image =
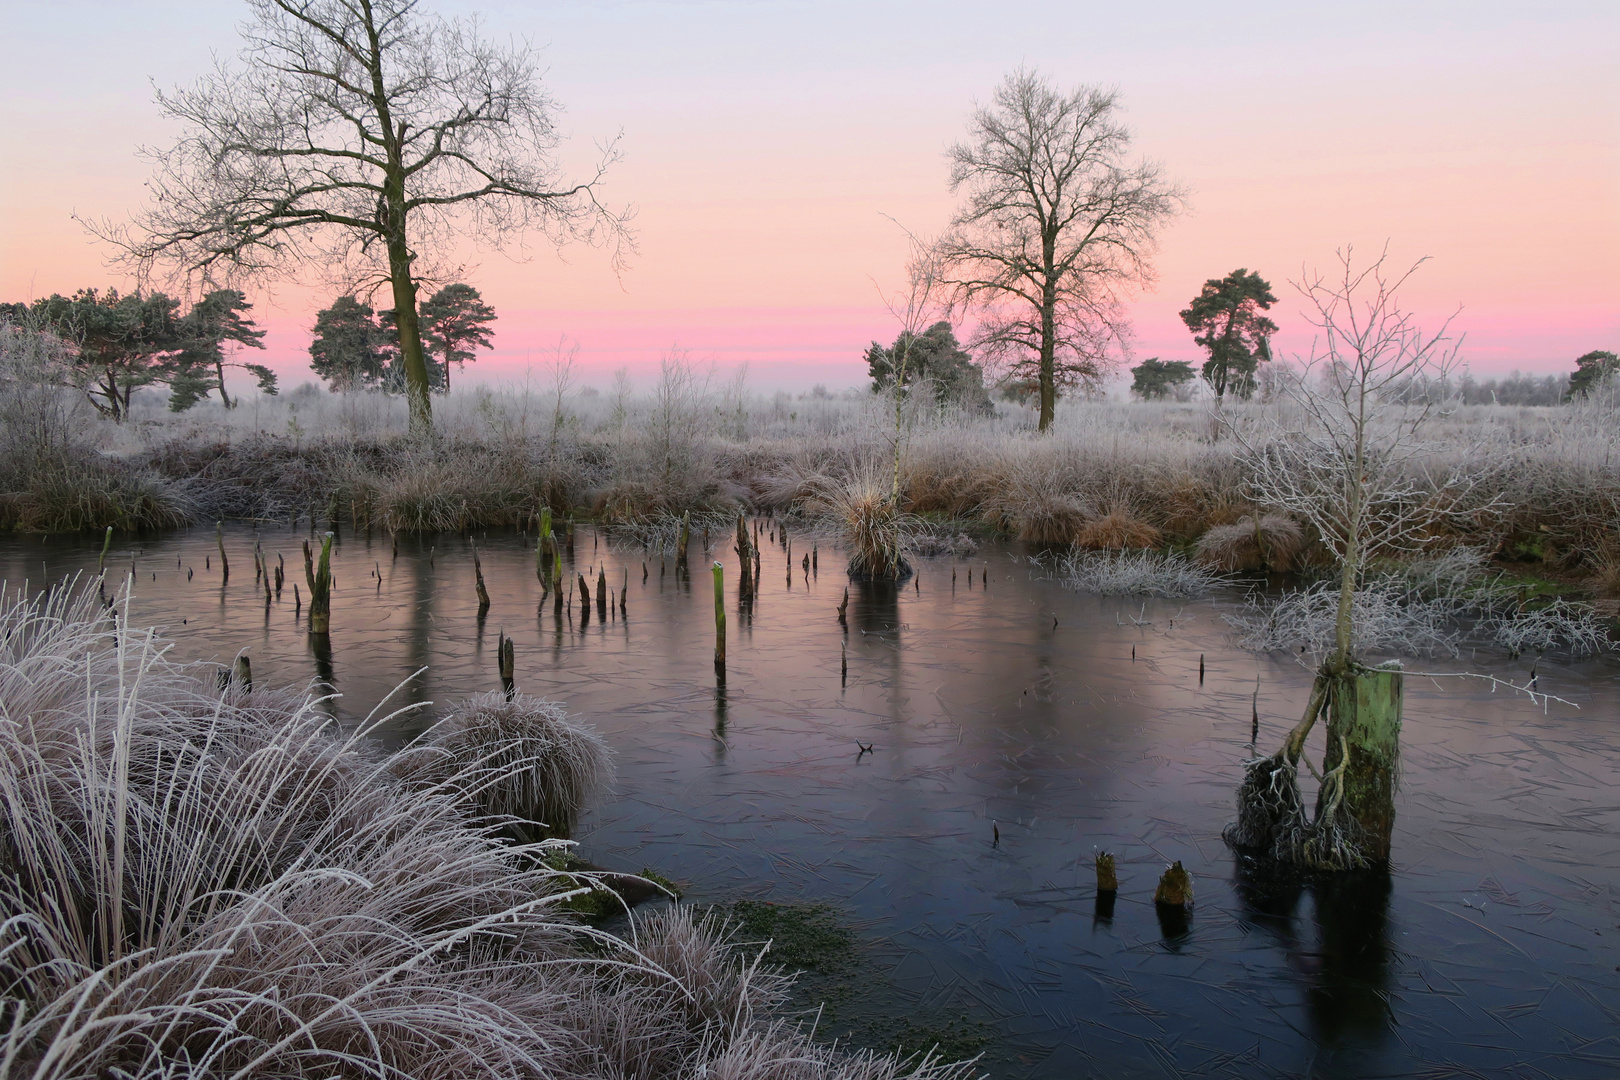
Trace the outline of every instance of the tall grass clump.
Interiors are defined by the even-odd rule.
[[[1306,547],[1305,532],[1297,522],[1283,514],[1247,514],[1234,523],[1211,527],[1198,539],[1196,551],[1198,561],[1221,571],[1266,571],[1287,572],[1295,568]]]
[[[841,479],[823,478],[816,486],[815,493],[808,502],[808,510],[833,524],[848,552],[848,573],[856,579],[879,581],[901,580],[910,575],[913,569],[905,556],[908,538],[915,529],[914,518],[900,510],[887,477],[878,469],[868,467]]]
[[[438,782],[400,779],[364,732],[339,732],[310,693],[219,688],[211,667],[176,665],[155,633],[128,627],[127,604],[108,612],[93,591],[66,586],[34,599],[0,589],[0,1006],[8,1035],[0,1054],[0,1077],[89,1080],[107,1077],[372,1078],[736,1076],[740,1079],[962,1078],[962,1067],[851,1058],[817,1046],[769,1016],[782,982],[720,927],[679,909],[636,920],[622,937],[583,927],[562,910],[591,880],[548,867],[566,841],[511,842],[467,794],[488,791],[491,759],[502,756],[528,777],[490,805],[528,797],[545,749],[533,730],[559,720],[502,719],[491,742]],[[459,714],[467,721],[489,709],[474,705]]]
[[[475,807],[477,816],[529,834],[567,836],[580,809],[609,783],[612,773],[610,750],[596,729],[569,715],[562,704],[493,690],[460,703],[395,758],[395,772],[412,783],[459,788]]]

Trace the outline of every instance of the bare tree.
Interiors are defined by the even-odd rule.
[[[130,229],[103,225],[96,231],[119,243],[143,272],[161,262],[188,274],[242,276],[311,262],[336,271],[350,285],[391,285],[414,434],[431,431],[430,383],[418,324],[417,287],[432,268],[423,253],[461,232],[495,248],[523,244],[530,229],[539,229],[556,244],[577,240],[615,244],[615,262],[628,240],[625,214],[604,208],[596,190],[605,170],[617,157],[616,142],[606,146],[592,178],[569,183],[556,160],[558,104],[542,89],[531,51],[498,47],[482,39],[476,21],[448,20],[425,14],[416,0],[253,0],[239,68],[222,65],[189,89],[159,94],[159,105],[186,130],[174,147],[155,153],[154,201]]]
[[[1388,859],[1400,721],[1399,670],[1364,668],[1356,654],[1355,600],[1370,558],[1417,549],[1435,538],[1434,526],[1463,513],[1485,472],[1467,460],[1442,472],[1432,468],[1436,448],[1422,437],[1437,406],[1404,392],[1414,379],[1443,380],[1457,368],[1459,343],[1449,337],[1449,319],[1433,332],[1424,331],[1398,301],[1398,292],[1423,261],[1400,273],[1386,273],[1387,251],[1359,269],[1348,247],[1339,253],[1340,269],[1332,278],[1313,273],[1296,284],[1319,336],[1299,378],[1279,387],[1294,407],[1295,422],[1272,421],[1258,430],[1233,429],[1247,450],[1255,500],[1306,520],[1336,560],[1339,578],[1332,650],[1318,670],[1304,715],[1276,754],[1250,762],[1239,796],[1239,820],[1227,834],[1238,846],[1268,848],[1285,859],[1326,870],[1378,864]],[[1323,713],[1332,714],[1316,815],[1305,818],[1296,772],[1307,736]]]
[[[1450,319],[1428,333],[1399,304],[1397,294],[1425,259],[1399,274],[1386,273],[1387,251],[1363,268],[1355,267],[1351,248],[1339,252],[1340,269],[1332,279],[1313,273],[1295,285],[1311,307],[1306,316],[1319,331],[1314,348],[1297,378],[1280,384],[1281,395],[1295,407],[1298,423],[1271,424],[1257,432],[1238,429],[1252,467],[1250,484],[1257,501],[1307,521],[1334,557],[1339,573],[1335,644],[1327,665],[1333,675],[1342,674],[1353,658],[1353,599],[1368,559],[1408,551],[1432,541],[1431,527],[1466,503],[1464,496],[1476,487],[1483,475],[1467,462],[1442,475],[1428,467],[1437,447],[1423,439],[1423,430],[1438,408],[1432,400],[1415,401],[1402,391],[1415,377],[1441,381],[1459,368],[1459,342],[1449,336]]]
[[[1180,208],[1184,195],[1155,162],[1126,162],[1132,134],[1117,118],[1118,92],[1084,85],[1065,93],[1032,70],[1018,69],[997,88],[991,104],[974,110],[968,138],[949,149],[951,190],[968,194],[939,250],[954,306],[976,311],[982,319],[973,343],[989,360],[1000,360],[1038,385],[1042,432],[1052,423],[1058,387],[1097,378],[1106,366],[1110,349],[1123,344],[1128,330],[1121,301],[1126,288],[1153,280],[1150,258],[1157,229]]]

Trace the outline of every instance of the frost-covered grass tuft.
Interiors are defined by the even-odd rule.
[[[1051,575],[1068,588],[1110,596],[1133,595],[1151,595],[1175,598],[1204,596],[1223,588],[1239,584],[1238,579],[1195,564],[1176,554],[1162,554],[1150,551],[1123,551],[1119,552],[1075,552],[1056,559],[1051,565]]]
[[[537,762],[556,742],[583,745],[558,712],[522,700],[501,716],[502,702],[478,702],[458,713],[470,754],[444,754],[445,779],[428,785],[401,778],[363,732],[339,732],[310,693],[219,688],[212,667],[174,664],[161,638],[105,611],[94,591],[68,587],[35,599],[0,590],[0,957],[7,1035],[0,1074],[54,1080],[230,1078],[593,1078],[722,1076],[750,1080],[967,1080],[968,1066],[843,1054],[772,1017],[783,980],[724,926],[680,908],[632,920],[622,936],[581,926],[565,906],[592,877],[550,868],[564,841],[513,843],[498,836],[485,807],[466,796],[489,780],[492,747],[529,774],[499,798],[527,799],[548,774]]]

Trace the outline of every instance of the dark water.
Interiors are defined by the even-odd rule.
[[[848,687],[840,687],[839,560],[823,548],[819,578],[804,579],[797,542],[790,589],[782,550],[766,546],[762,594],[750,619],[731,600],[728,689],[716,692],[711,664],[713,604],[707,564],[694,541],[690,587],[652,561],[579,535],[575,569],[604,565],[616,592],[629,571],[626,617],[557,620],[539,600],[530,547],[510,534],[479,541],[494,606],[479,621],[467,540],[453,535],[399,542],[344,535],[337,547],[330,658],[316,655],[293,612],[292,583],[303,579],[297,535],[267,529],[263,547],[288,556],[287,590],[268,610],[254,582],[249,529],[226,532],[233,573],[223,588],[211,529],[114,546],[111,567],[136,570],[135,619],[165,626],[181,657],[227,661],[247,649],[257,680],[302,683],[327,664],[345,718],[360,718],[419,667],[428,670],[395,699],[447,701],[496,686],[496,634],[515,638],[519,688],[563,701],[603,729],[618,756],[617,793],[587,814],[579,834],[586,857],[616,869],[654,868],[691,884],[694,900],[747,896],[834,902],[863,927],[901,1009],[960,1018],[995,1036],[985,1059],[994,1076],[1620,1077],[1620,664],[1540,662],[1540,687],[1581,705],[1541,707],[1460,679],[1409,679],[1393,875],[1328,888],[1247,881],[1220,840],[1250,737],[1251,695],[1260,676],[1261,748],[1272,749],[1303,706],[1308,673],[1293,660],[1250,656],[1232,646],[1217,602],[1124,601],[1073,594],[1033,577],[1017,550],[987,549],[970,562],[921,560],[920,591],[853,588],[847,637]],[[98,543],[38,537],[3,540],[0,571],[12,584],[94,566]],[[1187,931],[1161,926],[1150,897],[1165,863],[1179,859],[1193,872],[1198,901]],[[1099,847],[1119,856],[1121,891],[1110,918],[1096,911],[1091,860]],[[1467,666],[1522,678],[1530,662],[1479,655]]]

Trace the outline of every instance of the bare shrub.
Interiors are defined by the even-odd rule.
[[[1223,588],[1239,584],[1238,579],[1215,573],[1176,554],[1161,554],[1149,551],[1121,552],[1076,552],[1050,562],[1051,574],[1069,589],[1106,595],[1151,595],[1169,597],[1189,597],[1204,596]]]
[[[1544,653],[1564,650],[1576,656],[1588,656],[1610,651],[1616,647],[1596,610],[1590,605],[1575,603],[1563,598],[1556,598],[1543,605],[1521,607],[1493,614],[1486,618],[1483,625],[1495,643],[1507,649],[1514,657],[1526,652]]]
[[[1212,527],[1199,539],[1196,550],[1197,561],[1226,572],[1255,570],[1285,572],[1294,568],[1305,547],[1304,530],[1292,519],[1283,514],[1246,515],[1234,523]]]

